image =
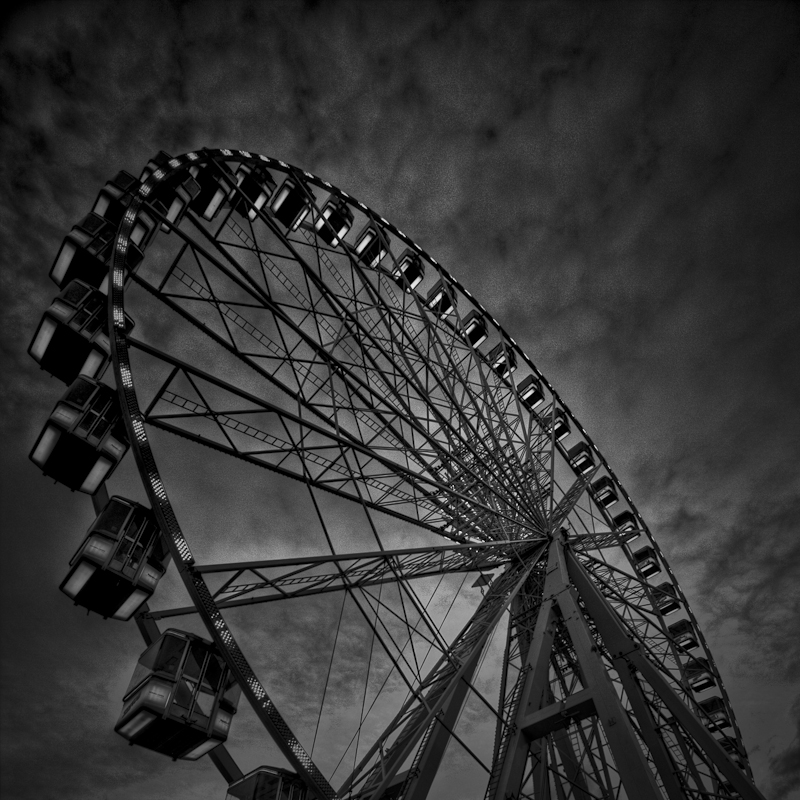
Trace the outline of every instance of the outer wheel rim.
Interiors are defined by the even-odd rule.
[[[218,150],[190,154],[169,161],[169,170],[157,170],[143,184],[120,224],[113,259],[111,289],[109,293],[109,316],[113,320],[112,351],[114,369],[131,443],[149,498],[162,530],[169,533],[170,548],[186,585],[208,630],[231,664],[235,664],[244,677],[243,686],[252,703],[260,703],[276,727],[280,729],[281,719],[235,642],[211,596],[202,577],[194,568],[194,560],[172,509],[152,453],[144,423],[145,417],[139,407],[132,375],[124,321],[125,257],[137,216],[149,195],[162,182],[188,167],[219,159],[270,167],[299,176],[301,171],[286,164],[241,151]],[[657,554],[713,666],[713,659],[689,606],[664,557],[633,502],[589,436],[551,385],[514,341],[462,285],[400,231],[353,198],[306,172],[301,172],[305,180],[317,187],[321,187],[360,208],[379,225],[440,270],[458,291],[474,305],[509,343],[517,357],[546,387],[553,408],[561,408],[590,449],[599,470],[608,476],[636,519],[640,531]],[[333,796],[325,780],[297,740],[290,737],[290,749],[301,765],[301,772],[322,796]],[[717,671],[714,669],[737,739],[741,739],[732,711]],[[631,562],[631,547],[618,538],[619,551]],[[613,531],[612,515],[599,504],[595,504]],[[566,453],[559,442],[555,446],[563,459]],[[673,649],[675,662],[680,663],[677,652]],[[652,593],[646,590],[652,605]]]

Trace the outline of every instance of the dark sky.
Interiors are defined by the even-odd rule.
[[[88,500],[44,479],[26,457],[60,390],[25,354],[36,324],[57,289],[46,277],[64,232],[88,211],[101,184],[121,168],[136,173],[160,148],[176,155],[202,146],[240,148],[281,158],[325,178],[371,206],[421,244],[490,309],[564,397],[621,478],[665,551],[705,631],[733,702],[759,785],[770,800],[800,797],[800,312],[800,7],[791,3],[525,3],[521,2],[83,3],[30,3],[5,20],[0,58],[2,357],[2,780],[4,798],[223,798],[224,785],[210,763],[182,764],[128,746],[111,731],[141,641],[134,627],[85,616],[56,590],[92,513]],[[232,732],[247,760],[270,761],[254,749],[255,723],[242,714]],[[224,490],[210,465],[191,467],[208,499]],[[254,516],[245,492],[239,514],[245,522]],[[119,482],[131,479],[133,465],[125,464]]]

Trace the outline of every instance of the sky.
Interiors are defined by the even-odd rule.
[[[93,512],[87,498],[50,483],[28,460],[28,453],[60,390],[25,353],[41,315],[57,291],[47,275],[62,237],[89,209],[102,183],[122,168],[136,174],[157,150],[178,154],[204,146],[243,149],[280,158],[320,176],[371,206],[418,242],[481,300],[557,388],[630,492],[670,562],[709,641],[738,717],[758,785],[769,800],[800,798],[800,273],[800,9],[793,3],[335,2],[61,2],[20,4],[4,18],[0,51],[0,216],[2,495],[2,707],[0,785],[5,798],[223,797],[224,784],[208,760],[180,764],[127,745],[111,731],[142,640],[134,627],[86,616],[56,590]],[[214,501],[202,512],[186,501],[197,527],[246,529],[269,506],[300,527],[296,494],[258,498],[236,474],[222,474],[210,456],[188,464],[194,493]],[[245,763],[260,763],[255,721],[242,712],[236,722]],[[313,679],[319,668],[265,653],[264,664]],[[312,621],[339,608],[310,605],[297,613]],[[132,464],[125,462],[116,481],[135,483]],[[268,625],[285,630],[290,623],[276,611]]]

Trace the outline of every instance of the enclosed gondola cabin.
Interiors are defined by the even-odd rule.
[[[369,222],[358,236],[354,249],[354,253],[360,262],[369,269],[374,269],[386,255],[389,242],[386,234],[381,232],[373,222]]]
[[[226,800],[309,800],[307,789],[304,783],[297,774],[288,770],[279,768],[262,766],[254,770],[229,786],[227,791]]]
[[[99,291],[80,281],[75,280],[70,282],[52,303],[43,316],[28,351],[32,358],[46,371],[66,384],[71,384],[80,374],[94,379],[100,374],[110,360],[110,352],[107,321],[107,298]]]
[[[703,691],[715,685],[716,681],[707,658],[699,657],[691,660],[684,665],[684,672],[686,680],[695,692]]]
[[[414,290],[424,278],[424,266],[419,255],[407,248],[400,256],[392,270],[392,276],[396,284],[405,291],[409,292]]]
[[[517,393],[521,403],[528,411],[531,411],[544,401],[544,395],[541,386],[541,381],[534,375],[529,375],[520,382],[517,387]]]
[[[352,226],[354,218],[352,211],[348,205],[343,199],[331,196],[325,204],[319,216],[314,223],[314,229],[318,238],[325,243],[333,247],[337,246],[339,242],[348,232]]]
[[[668,631],[676,645],[687,651],[695,649],[699,646],[696,633],[690,620],[686,619],[682,619],[668,627]]]
[[[107,281],[116,227],[98,214],[90,213],[73,228],[63,241],[50,272],[50,276],[59,288],[65,287],[69,282],[75,279],[80,280],[92,287],[107,293]],[[153,222],[145,213],[140,213],[133,231],[126,256],[126,266],[129,271],[134,271],[142,261],[143,253],[140,245],[149,235]]]
[[[595,467],[594,455],[589,445],[585,442],[579,442],[567,451],[567,457],[570,464],[579,474],[585,474],[591,471]]]
[[[264,167],[253,166],[246,164],[241,164],[235,173],[236,187],[230,190],[230,200],[233,210],[252,221],[256,219],[258,213],[263,207],[276,188],[276,184],[270,172]]]
[[[224,163],[215,162],[207,165],[195,165],[189,169],[199,187],[199,191],[189,204],[189,209],[209,221],[213,221],[229,196],[230,190],[225,182],[224,173],[233,181],[233,175]]]
[[[116,390],[95,380],[81,376],[73,382],[56,405],[34,446],[29,458],[47,475],[71,489],[94,495],[103,481],[108,478],[127,451],[129,444],[122,419]]]
[[[648,578],[656,574],[661,571],[661,566],[655,551],[652,547],[647,546],[633,553],[634,566],[639,574],[643,577]]]
[[[570,434],[571,431],[568,418],[562,409],[557,408],[554,415],[551,415],[550,411],[545,411],[540,418],[542,426],[546,435],[553,434],[556,441],[560,441]]]
[[[480,311],[472,309],[462,321],[463,335],[467,342],[474,348],[479,347],[488,337],[487,326],[484,318]]]
[[[445,283],[444,279],[440,279],[427,294],[425,305],[432,313],[439,317],[443,318],[449,315],[456,307],[458,298],[453,289]]]
[[[166,222],[162,222],[161,230],[167,233],[179,223],[192,201],[200,192],[200,186],[194,179],[190,171],[181,171],[175,173],[166,179],[162,179],[154,188],[152,194],[148,195],[147,201],[158,216],[165,218]],[[140,177],[140,181],[144,183],[158,170],[168,171],[173,168],[170,163],[174,159],[164,151],[160,151],[155,158],[148,162]]]
[[[134,176],[125,171],[120,171],[112,180],[107,182],[99,194],[91,211],[105,219],[116,228],[119,224],[125,211],[131,203],[134,193],[138,191],[140,183]]]
[[[718,696],[713,696],[702,701],[698,704],[704,716],[704,721],[707,727],[711,730],[719,730],[731,726],[731,724],[724,701]]]
[[[638,526],[637,521],[634,515],[631,511],[627,510],[613,517],[613,523],[623,542],[627,542],[639,536],[640,532]]]
[[[664,582],[653,588],[654,599],[658,612],[664,616],[674,613],[680,608],[680,603],[675,586],[669,582]]]
[[[298,180],[292,177],[287,177],[275,193],[270,205],[270,209],[275,217],[288,229],[292,231],[296,230],[305,219],[310,210],[309,200],[305,190]]]
[[[743,755],[736,740],[729,736],[726,735],[717,740],[725,751],[731,758],[740,770],[745,770],[745,760]]]
[[[123,710],[114,730],[130,742],[177,759],[196,760],[226,740],[238,703],[240,692],[224,661],[213,644],[195,635],[170,628],[142,654],[123,699]]]
[[[614,483],[610,477],[604,475],[592,483],[592,488],[596,501],[606,509],[618,502],[619,498]]]
[[[155,191],[150,199],[150,204],[154,212],[163,219],[160,227],[163,232],[168,233],[179,224],[189,207],[191,202],[200,192],[199,184],[189,175],[179,173],[176,178],[168,179],[157,186]]]
[[[156,156],[149,160],[140,175],[140,182],[144,184],[154,172],[160,169],[165,170],[169,168],[169,163],[172,159],[171,155],[165,151],[161,150]]]
[[[489,353],[487,357],[490,365],[492,369],[500,378],[510,374],[516,369],[517,365],[516,353],[509,344],[500,341]]]
[[[71,569],[59,588],[77,604],[107,618],[128,620],[154,592],[165,571],[169,559],[168,552],[153,514],[149,509],[133,501],[116,496],[111,498],[89,529],[87,535],[70,563]]]

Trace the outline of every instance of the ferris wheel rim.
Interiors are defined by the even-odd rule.
[[[126,250],[138,211],[158,184],[191,165],[201,165],[214,158],[242,159],[280,168],[290,174],[302,174],[305,179],[349,202],[356,203],[365,213],[431,262],[486,316],[531,370],[549,389],[553,406],[564,410],[598,460],[598,469],[603,468],[630,508],[648,541],[658,552],[670,581],[676,589],[697,632],[702,638],[702,632],[672,571],[632,500],[609,465],[587,433],[550,383],[516,342],[468,290],[441,265],[401,231],[362,203],[318,177],[283,162],[243,151],[219,149],[184,155],[169,161],[169,170],[157,170],[146,180],[120,223],[111,268],[111,287],[108,295],[112,357],[117,385],[133,451],[149,497],[163,530],[178,531],[172,542],[176,563],[182,562],[181,575],[188,590],[190,583],[196,587],[197,575],[189,546],[182,534],[168,498],[149,443],[144,418],[138,405],[128,351],[128,337],[124,327],[125,261]],[[223,630],[211,615],[204,621],[210,632]],[[619,544],[630,561],[629,549],[626,542],[620,540]],[[720,685],[734,724],[736,724],[724,688]],[[704,644],[706,652],[711,656],[711,650]],[[219,641],[227,647],[218,634]]]

